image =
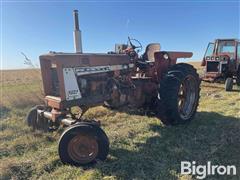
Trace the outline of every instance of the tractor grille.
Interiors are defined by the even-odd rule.
[[[59,82],[57,74],[57,72],[56,68],[51,68],[51,72],[52,86],[52,94],[51,95],[55,96],[59,96],[60,95],[59,90]]]
[[[207,64],[206,68],[207,66],[207,72],[218,72],[219,71],[218,66],[219,66],[219,62],[212,62],[208,61]]]
[[[226,64],[222,64],[222,69],[221,67],[223,74],[225,71],[226,73],[228,69],[228,65]]]

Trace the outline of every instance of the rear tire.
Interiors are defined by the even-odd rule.
[[[200,83],[201,82],[198,74],[197,73],[195,68],[191,65],[183,63],[179,63],[174,65],[170,67],[168,71],[164,76],[160,83],[160,88],[159,92],[160,98],[158,105],[158,115],[163,123],[167,125],[172,124],[170,125],[183,124],[189,122],[192,120],[196,112],[199,103]]]
[[[233,78],[227,78],[225,82],[225,90],[228,91],[232,91],[233,87]]]
[[[84,123],[84,122],[79,124],[71,127],[64,131],[60,138],[59,143],[58,150],[61,161],[66,164],[69,164],[77,166],[90,164],[96,162],[96,160],[105,160],[108,154],[109,150],[109,141],[105,133],[99,126],[91,124],[92,123]]]

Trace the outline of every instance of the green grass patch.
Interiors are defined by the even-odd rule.
[[[0,105],[1,109],[0,124],[0,179],[164,179],[195,179],[195,176],[180,176],[180,162],[184,160],[205,164],[210,160],[212,164],[235,165],[237,168],[237,176],[229,178],[236,179],[240,179],[240,138],[239,134],[240,130],[240,96],[239,91],[229,92],[225,92],[223,84],[216,84],[202,83],[201,99],[198,111],[195,118],[190,124],[186,125],[172,127],[164,126],[159,119],[141,114],[136,110],[130,111],[120,111],[110,110],[101,106],[92,108],[86,112],[85,117],[101,120],[102,127],[106,132],[110,141],[110,152],[106,162],[100,162],[90,167],[75,167],[62,164],[58,157],[57,148],[57,141],[60,135],[58,132],[43,134],[39,132],[33,132],[27,126],[25,122],[25,116],[32,105],[43,102],[35,97],[41,97],[41,84],[36,83],[27,85],[6,85],[2,90],[9,96]],[[210,176],[209,179],[230,179],[226,176]]]

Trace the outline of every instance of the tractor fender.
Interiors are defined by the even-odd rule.
[[[166,73],[169,67],[176,64],[178,58],[188,58],[192,57],[193,53],[191,52],[183,52],[165,51],[154,52],[155,62],[155,64],[158,76],[161,79],[164,73]]]

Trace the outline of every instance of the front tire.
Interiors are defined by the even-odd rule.
[[[158,114],[160,118],[163,123],[169,125],[184,124],[192,120],[196,112],[199,103],[200,83],[201,82],[198,74],[197,73],[195,68],[191,65],[183,63],[179,63],[172,66],[164,76],[160,83],[160,88],[159,92],[160,98],[158,109]]]
[[[38,109],[43,110],[46,108],[44,105],[38,105],[34,107],[28,112],[26,119],[27,125],[32,128],[33,131],[37,130],[41,130],[45,132],[49,131],[49,124],[47,119],[39,116],[37,112]]]
[[[58,150],[61,161],[66,164],[69,164],[77,166],[90,164],[96,162],[96,160],[105,160],[108,154],[109,150],[109,141],[105,133],[99,126],[91,124],[92,123],[80,123],[69,128],[65,131],[63,133],[60,138],[59,143]]]
[[[225,90],[228,91],[232,91],[233,87],[233,78],[230,78],[230,77],[226,79],[225,84]]]
[[[237,71],[237,73],[236,78],[237,76],[236,81],[237,86],[240,86],[240,64]]]

